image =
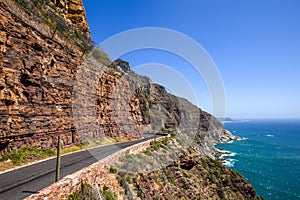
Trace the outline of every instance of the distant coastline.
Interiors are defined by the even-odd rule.
[[[217,119],[221,122],[228,122],[237,121],[232,119],[233,118],[227,117],[222,117],[224,118],[220,117],[218,118]]]
[[[221,123],[225,123],[238,122],[248,122],[251,120],[247,119],[233,119],[229,117],[224,117],[226,118],[217,118]]]
[[[298,156],[300,152],[299,148],[300,136],[300,119],[252,119],[247,121],[236,120],[231,123],[225,123],[225,128],[242,138],[242,140],[234,141],[231,143],[221,143],[214,146],[219,149],[221,154],[220,159],[224,165],[238,171],[251,182],[259,195],[263,196],[266,200],[281,199],[300,199],[300,194],[298,188],[300,187],[299,170],[298,164],[300,160]]]

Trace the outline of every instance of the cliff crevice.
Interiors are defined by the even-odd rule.
[[[211,115],[198,108],[185,99],[169,94],[164,87],[153,83],[149,78],[135,74],[130,68],[129,63],[121,60],[111,62],[105,52],[98,48],[94,48],[92,52],[87,55],[87,51],[91,48],[91,43],[84,9],[81,0],[66,1],[5,0],[1,1],[1,15],[0,32],[1,36],[0,97],[0,104],[1,125],[0,132],[0,154],[25,147],[36,147],[42,149],[55,148],[58,133],[62,135],[64,145],[72,145],[93,140],[98,140],[104,137],[139,138],[146,132],[170,132],[174,131],[186,136],[187,140],[201,137],[203,147],[198,149],[203,153],[214,158],[212,143],[228,141],[235,138],[223,128],[222,124]]]
[[[128,62],[119,59],[111,62],[108,55],[99,48],[93,46],[89,33],[89,29],[83,5],[81,0],[53,0],[49,1],[27,0],[1,0],[0,5],[0,146],[0,155],[8,152],[26,147],[35,147],[43,150],[56,148],[58,135],[62,136],[63,146],[69,146],[81,143],[103,139],[105,137],[134,139],[143,137],[143,133],[171,133],[176,135],[176,140],[168,145],[162,141],[160,145],[166,147],[156,153],[152,152],[158,149],[156,144],[138,156],[130,156],[131,162],[136,158],[146,159],[144,155],[152,155],[145,160],[138,160],[137,165],[121,164],[120,167],[126,167],[127,173],[133,167],[142,167],[135,175],[135,184],[139,197],[143,199],[150,199],[154,196],[170,199],[182,197],[195,198],[208,197],[218,199],[239,199],[258,198],[252,186],[239,175],[211,159],[218,156],[212,143],[227,142],[238,138],[231,135],[216,118],[202,110],[185,99],[168,93],[164,87],[154,83],[147,77],[138,75],[131,70]],[[101,177],[106,173],[99,174],[99,169],[95,168],[87,178]],[[161,168],[152,169],[156,162]],[[101,163],[95,163],[94,167],[102,166]],[[142,171],[149,168],[149,171]]]

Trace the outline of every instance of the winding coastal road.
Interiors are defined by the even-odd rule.
[[[52,158],[47,160],[23,167],[4,173],[0,174],[0,200],[15,200],[22,199],[50,185],[55,182],[55,176],[56,158]],[[143,139],[121,143],[110,145],[102,146],[86,150],[64,155],[61,158],[61,163],[60,178],[73,173],[77,171],[94,163],[100,159],[104,158],[120,150],[141,142],[151,139],[155,136],[153,135],[145,134]]]

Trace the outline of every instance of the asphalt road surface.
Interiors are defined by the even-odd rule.
[[[32,194],[36,193],[40,190],[50,185],[55,182],[56,157],[48,160],[31,165],[20,168],[6,173],[0,174],[0,200],[13,200],[22,199]],[[133,145],[153,138],[153,135],[144,134],[144,139],[121,143],[99,147],[70,154],[64,155],[61,158],[61,163],[60,178],[73,173],[87,166],[120,150]]]

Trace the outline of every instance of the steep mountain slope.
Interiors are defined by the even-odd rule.
[[[257,198],[254,189],[241,176],[230,170],[217,164],[208,157],[217,158],[217,153],[212,144],[237,139],[228,132],[216,118],[197,107],[185,99],[169,94],[163,86],[153,83],[149,78],[135,74],[126,61],[118,60],[111,62],[106,54],[99,48],[94,48],[89,35],[89,29],[83,5],[81,0],[53,0],[49,1],[31,0],[0,0],[0,7],[0,110],[0,155],[24,147],[36,147],[43,150],[55,148],[58,134],[62,135],[63,145],[67,146],[99,139],[104,137],[123,138],[141,138],[145,132],[158,133],[175,133],[180,146],[172,142],[170,148],[180,153],[175,158],[170,150],[164,150],[156,155],[158,160],[169,156],[168,165],[164,165],[170,176],[177,177],[174,182],[170,181],[163,186],[164,176],[162,171],[149,171],[136,174],[136,179],[144,199],[150,199],[156,194],[170,200],[175,196],[196,198],[200,197],[241,198]],[[166,196],[170,191],[172,196]],[[195,189],[199,186],[205,188]],[[219,184],[215,179],[220,180]]]
[[[85,61],[86,53],[90,47],[89,31],[83,6],[81,1],[55,1],[51,4],[47,1],[21,0],[3,0],[1,4],[1,42],[1,55],[0,104],[1,125],[0,132],[0,152],[2,153],[26,147],[36,147],[42,149],[55,148],[58,133],[62,135],[64,145],[70,145],[91,140],[100,139],[106,136],[113,137],[119,137],[140,138],[144,132],[153,132],[177,130],[192,132],[197,135],[201,130],[213,142],[227,141],[233,138],[214,117],[204,112],[184,99],[168,94],[162,86],[152,83],[149,78],[140,76],[131,71],[128,62],[118,60],[110,64],[106,55],[99,49],[95,48]]]
[[[251,184],[244,180],[242,176],[236,172],[230,169],[225,167],[219,162],[209,158],[201,156],[197,153],[192,151],[186,151],[177,159],[162,169],[143,173],[141,172],[135,175],[134,178],[140,192],[140,198],[143,199],[235,199],[262,199],[257,196],[255,191]]]
[[[65,144],[69,144],[78,141],[73,123],[71,103],[72,99],[72,86],[70,83],[74,80],[78,64],[82,62],[82,48],[89,35],[84,35],[80,34],[72,23],[68,24],[56,11],[52,4],[48,3],[42,4],[45,1],[11,1],[5,0],[0,2],[0,10],[1,20],[0,24],[1,42],[0,40],[1,50],[0,55],[1,61],[0,72],[1,76],[0,83],[0,112],[1,118],[0,125],[0,152],[3,153],[9,151],[18,149],[25,146],[30,147],[37,147],[43,149],[54,148],[56,142],[57,134],[61,133]]]
[[[97,181],[86,179],[82,185],[68,197],[73,200],[86,198],[91,199],[126,199],[130,200],[151,199],[164,199],[168,200],[181,199],[229,199],[227,200],[262,199],[256,193],[253,187],[240,174],[235,171],[223,166],[221,162],[202,155],[194,149],[198,144],[189,144],[189,147],[179,136],[171,135],[172,136],[159,139],[151,142],[149,147],[140,153],[135,152],[127,153],[114,163],[103,173],[102,168],[101,181]]]

